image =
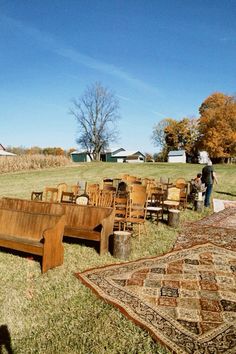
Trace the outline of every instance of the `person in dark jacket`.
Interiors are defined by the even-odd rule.
[[[210,199],[213,187],[214,180],[217,184],[218,182],[218,181],[212,165],[212,162],[209,160],[207,164],[202,170],[202,178],[201,176],[202,183],[204,183],[206,188],[205,195],[204,205],[205,207],[209,207],[210,205]]]

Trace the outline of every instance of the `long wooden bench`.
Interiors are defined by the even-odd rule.
[[[16,210],[8,208],[4,208],[0,206],[0,247],[3,247],[42,256],[42,273],[43,273],[50,269],[63,264],[64,255],[63,238],[63,234],[65,223],[65,216],[62,214],[58,215],[52,214],[44,214],[20,210]]]
[[[64,236],[75,237],[73,238],[83,239],[100,242],[100,256],[108,251],[109,241],[109,237],[113,232],[115,212],[113,208],[95,206],[81,205],[65,203],[53,203],[37,201],[33,201],[11,198],[2,198],[0,201],[0,206],[11,207],[11,209],[24,210],[32,210],[36,212],[53,213],[57,212],[58,208],[63,208],[66,218],[66,223],[64,231]]]

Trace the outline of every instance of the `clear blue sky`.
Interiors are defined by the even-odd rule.
[[[120,139],[114,146],[146,152],[153,152],[157,150],[153,145],[150,138],[154,124],[166,117],[178,118],[198,116],[198,108],[205,98],[217,91],[232,95],[236,93],[236,0],[230,0],[42,0],[0,0],[0,142],[4,145],[32,147],[60,146],[64,148],[77,147],[75,142],[77,131],[76,121],[68,112],[71,105],[71,99],[80,97],[87,86],[98,81],[115,92],[119,99],[121,118],[119,123]]]

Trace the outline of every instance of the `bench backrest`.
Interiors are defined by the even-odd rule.
[[[113,208],[102,207],[96,206],[81,205],[73,204],[63,204],[64,210],[65,210],[66,220],[66,225],[70,227],[78,227],[91,229],[91,230],[96,228],[97,226],[101,225],[101,221],[108,216],[113,213]]]
[[[64,213],[64,211],[63,206],[58,203],[52,203],[48,202],[36,201],[14,198],[13,198],[4,197],[0,199],[0,208],[15,210],[19,210],[38,213],[60,215]]]
[[[15,210],[19,210],[29,212],[41,213],[46,214],[55,214],[60,215],[65,213],[66,217],[66,225],[70,227],[79,227],[84,228],[93,229],[100,225],[102,220],[108,216],[113,213],[113,208],[94,206],[82,205],[63,203],[54,203],[39,201],[35,201],[13,198],[9,198],[5,197],[0,199],[0,208]]]
[[[26,211],[14,210],[0,208],[0,234],[8,236],[18,236],[22,238],[27,238],[31,239],[38,240],[42,239],[44,230],[54,227],[59,221],[62,215],[43,214],[27,212]]]

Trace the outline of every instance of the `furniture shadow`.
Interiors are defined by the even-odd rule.
[[[236,194],[235,194],[228,192],[215,191],[215,193],[220,194],[228,195],[231,196],[236,197]]]
[[[1,325],[0,328],[0,354],[3,354],[3,346],[4,348],[4,352],[7,352],[9,354],[13,354],[13,352],[11,344],[11,338],[10,333],[8,329],[7,325]]]

